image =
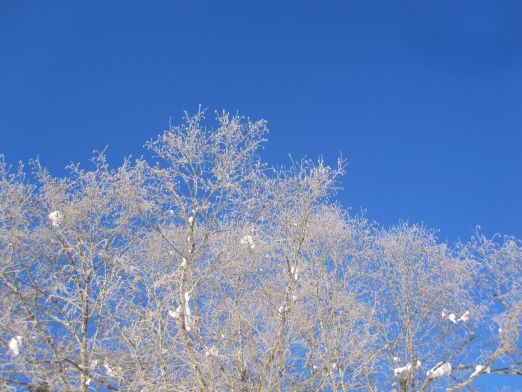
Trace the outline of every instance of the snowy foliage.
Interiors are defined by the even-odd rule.
[[[31,178],[25,176],[23,167],[13,171],[0,157],[0,390],[97,391],[294,391],[401,391],[465,390],[486,373],[521,375],[522,245],[515,237],[486,238],[478,231],[468,243],[450,244],[439,241],[434,230],[418,225],[402,223],[387,228],[351,213],[334,199],[346,164],[328,165],[321,160],[292,161],[289,167],[272,168],[260,161],[259,152],[265,141],[266,122],[218,112],[216,127],[208,127],[202,110],[146,143],[147,155],[134,161],[126,158],[120,167],[110,168],[103,153],[95,153],[90,169],[70,164],[66,178],[55,178],[37,160],[31,163]]]

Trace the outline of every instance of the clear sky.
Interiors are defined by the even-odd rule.
[[[223,109],[269,120],[270,141],[263,155],[272,165],[288,162],[289,152],[294,158],[322,156],[333,163],[341,151],[349,163],[340,202],[357,210],[365,208],[369,217],[387,225],[403,219],[439,228],[441,238],[467,239],[478,223],[488,233],[501,232],[522,236],[522,130],[522,2],[518,1],[282,1],[184,1],[41,1],[1,0],[0,11],[0,150],[11,163],[40,155],[42,162],[59,175],[68,161],[87,161],[93,149],[107,146],[116,164],[124,154],[141,155],[143,143],[168,125],[169,115],[177,122],[185,109],[193,112],[200,103],[212,111]]]
[[[62,166],[71,161],[87,161],[93,150],[109,145],[109,156],[118,164],[124,154],[141,155],[143,143],[167,126],[170,115],[176,122],[185,109],[193,112],[200,103],[211,111],[223,109],[270,121],[270,141],[262,156],[272,164],[288,163],[288,153],[295,158],[322,156],[333,164],[341,151],[349,163],[340,202],[355,209],[366,208],[368,216],[388,226],[403,219],[439,228],[442,239],[467,239],[477,223],[488,233],[501,232],[522,237],[522,107],[522,1],[315,1],[182,1],[44,1],[0,0],[0,151],[12,162],[38,156],[55,174],[63,174]]]

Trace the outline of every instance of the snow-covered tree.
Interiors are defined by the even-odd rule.
[[[487,239],[478,232],[466,245],[440,243],[432,229],[402,223],[388,229],[354,215],[334,201],[345,168],[342,159],[332,168],[321,160],[292,162],[289,168],[272,168],[260,161],[259,151],[265,143],[266,123],[224,113],[218,114],[216,127],[208,129],[202,110],[145,144],[150,154],[135,161],[127,158],[119,168],[110,168],[103,153],[95,153],[90,170],[70,164],[68,176],[56,179],[34,160],[29,171],[0,162],[0,386],[13,390],[64,391],[112,390],[127,391],[166,391],[181,390],[224,391],[321,390],[416,391],[464,389],[486,373],[522,375],[522,363],[519,332],[522,319],[522,246],[512,237]]]

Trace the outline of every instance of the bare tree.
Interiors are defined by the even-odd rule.
[[[0,160],[0,386],[13,390],[58,391],[118,390],[122,391],[223,390],[255,391],[290,390],[375,391],[387,388],[402,391],[465,388],[486,373],[513,375],[522,374],[519,331],[522,317],[522,249],[515,238],[485,238],[478,233],[469,243],[451,246],[438,241],[434,231],[421,226],[402,224],[387,229],[352,214],[334,201],[344,170],[344,160],[331,167],[321,160],[292,162],[289,168],[272,168],[262,163],[258,155],[267,135],[266,123],[223,112],[217,115],[217,127],[208,130],[202,110],[145,144],[150,157],[125,161],[118,169],[110,169],[103,153],[95,153],[90,171],[71,163],[67,177],[55,179],[35,160],[28,175],[22,165],[14,169]]]

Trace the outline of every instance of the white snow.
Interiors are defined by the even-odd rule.
[[[438,378],[443,376],[447,376],[451,375],[452,367],[450,363],[448,362],[439,362],[439,363],[435,365],[432,369],[427,372],[427,378],[429,379],[433,379]]]
[[[471,312],[467,311],[459,318],[459,321],[467,322],[469,319],[470,313]]]
[[[56,228],[60,226],[63,221],[63,214],[59,211],[52,211],[48,216],[49,219],[51,220],[52,226]]]
[[[186,315],[190,315],[191,313],[189,305],[190,298],[191,300],[190,292],[185,292],[184,296],[185,300],[185,313]]]
[[[296,281],[298,280],[298,266],[292,267],[291,268],[291,273]]]
[[[489,373],[490,371],[490,367],[488,366],[477,365],[475,366],[475,370],[470,376],[471,379],[480,373]]]
[[[285,312],[286,312],[287,308],[285,305],[281,305],[278,310],[279,313],[282,314]]]
[[[114,370],[110,367],[108,363],[104,361],[103,366],[105,368],[107,375],[112,376],[114,376]]]
[[[11,339],[9,343],[9,348],[12,353],[14,356],[18,356],[20,353],[20,351],[22,343],[22,336],[16,336]]]
[[[400,358],[396,356],[394,356],[393,359],[394,362],[396,363],[400,362]]]
[[[394,369],[394,376],[397,377],[398,375],[408,371],[411,367],[411,365],[409,364],[401,367],[399,367]]]
[[[421,362],[418,360],[417,360],[414,365],[410,364],[400,367],[394,369],[394,376],[396,377],[401,374],[410,371],[410,370],[412,367],[417,368],[421,366]]]
[[[459,322],[465,322],[469,321],[470,316],[470,312],[469,310],[464,313],[459,317],[454,313],[450,313],[445,309],[443,309],[441,315],[442,319],[451,321],[452,323],[456,324]]]
[[[187,331],[191,330],[192,321],[191,310],[189,304],[190,298],[190,292],[185,292],[184,296],[185,300],[184,317],[185,315],[185,327]]]
[[[218,350],[216,346],[212,346],[210,347],[205,349],[205,356],[218,356]]]
[[[180,306],[179,306],[175,309],[177,310],[169,310],[169,312],[168,312],[171,317],[175,319],[178,319],[180,310]]]
[[[245,236],[241,238],[240,242],[242,245],[246,245],[250,247],[250,249],[254,249],[256,245],[255,244],[252,236],[250,235],[245,235]]]
[[[182,260],[181,267],[185,267],[187,265],[187,261],[186,258],[183,258]]]
[[[170,250],[169,253],[170,256],[174,256],[174,251]]]
[[[194,220],[194,218],[195,217],[191,216],[188,218],[188,222],[190,225],[193,224]]]
[[[189,307],[190,296],[190,292],[186,292],[184,295],[185,299],[184,315],[185,321],[185,328],[188,332],[189,331],[191,330],[191,326],[193,323],[190,306]],[[181,305],[178,305],[176,309],[177,310],[171,310],[168,312],[171,317],[177,320],[179,320],[179,316],[181,311]]]

